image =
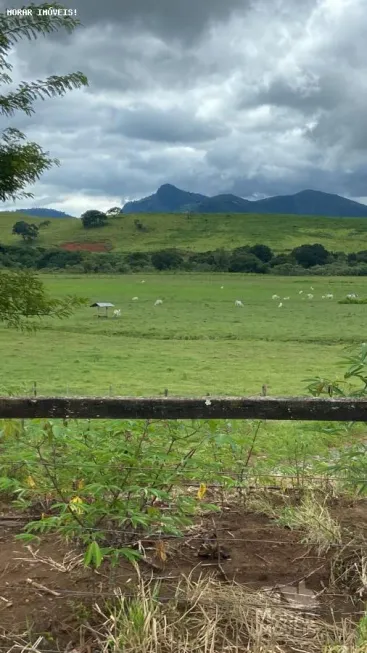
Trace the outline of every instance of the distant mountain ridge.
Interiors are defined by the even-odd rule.
[[[330,217],[367,217],[367,206],[355,201],[336,195],[308,189],[292,195],[276,196],[260,200],[250,201],[231,194],[222,194],[211,197],[200,194],[183,191],[170,184],[164,184],[153,195],[135,201],[127,202],[122,209],[122,213],[127,214],[138,213],[179,213],[190,211],[197,213],[247,213],[270,214],[323,216]]]
[[[12,211],[15,213],[19,213],[27,215],[33,217],[56,218],[68,218],[73,217],[61,211],[56,210],[47,208],[32,208],[28,209],[19,209]]]

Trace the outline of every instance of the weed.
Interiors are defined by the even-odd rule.
[[[323,503],[319,502],[313,494],[306,494],[299,506],[288,506],[282,509],[278,519],[278,523],[293,529],[301,529],[306,533],[302,539],[303,543],[316,547],[319,555],[325,554],[329,550],[331,546],[340,545],[342,538],[341,528],[340,524],[333,519],[326,505],[326,499]]]

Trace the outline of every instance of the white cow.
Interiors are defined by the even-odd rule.
[[[145,283],[145,280],[142,280],[141,283]]]
[[[273,294],[275,295],[272,295],[272,299],[274,300],[279,299],[281,298],[276,294]]]
[[[325,297],[328,299],[333,299],[333,294],[331,293],[327,293]]]
[[[159,305],[160,305],[164,302],[160,299],[157,299],[154,305],[156,306]]]
[[[347,298],[351,299],[355,299],[359,296],[355,293],[351,293],[347,295]]]
[[[283,304],[281,301],[278,306],[278,308],[282,307],[283,305]]]
[[[120,317],[121,314],[121,310],[119,309],[115,309],[113,312],[113,316],[116,317]]]
[[[307,298],[311,300],[312,298],[313,300],[314,295],[312,294],[307,294]]]
[[[300,295],[303,294],[303,290],[300,290],[299,293]]]
[[[283,300],[290,300],[290,297],[284,297]]]
[[[132,298],[132,301],[134,301],[138,300],[138,297],[136,296]]]
[[[242,302],[243,301],[237,300],[235,302],[235,306],[243,307],[244,306]]]

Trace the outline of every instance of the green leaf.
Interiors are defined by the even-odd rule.
[[[27,542],[37,541],[37,543],[41,543],[39,542],[41,541],[39,537],[33,534],[27,533],[23,533],[21,534],[17,534],[15,537],[16,540],[18,540],[29,543]]]
[[[129,548],[121,548],[116,550],[119,554],[126,558],[129,562],[135,562],[141,559],[143,557],[142,556],[139,552]]]
[[[210,432],[214,434],[217,430],[219,425],[219,421],[217,420],[209,420],[208,423],[209,428]]]
[[[98,543],[94,540],[88,547],[84,557],[84,564],[86,567],[92,564],[95,568],[99,568],[101,564],[103,559],[103,555]]]

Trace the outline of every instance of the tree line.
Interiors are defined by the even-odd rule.
[[[202,252],[194,252],[171,248],[148,252],[115,252],[99,253],[84,251],[70,251],[59,248],[46,248],[28,245],[26,241],[23,245],[0,245],[0,268],[40,271],[67,271],[77,273],[92,273],[116,274],[146,271],[223,272],[287,275],[291,276],[308,274],[329,276],[367,276],[367,249],[353,253],[335,252],[328,251],[322,244],[303,244],[286,253],[276,254],[267,244],[245,245],[231,250],[219,249]]]

